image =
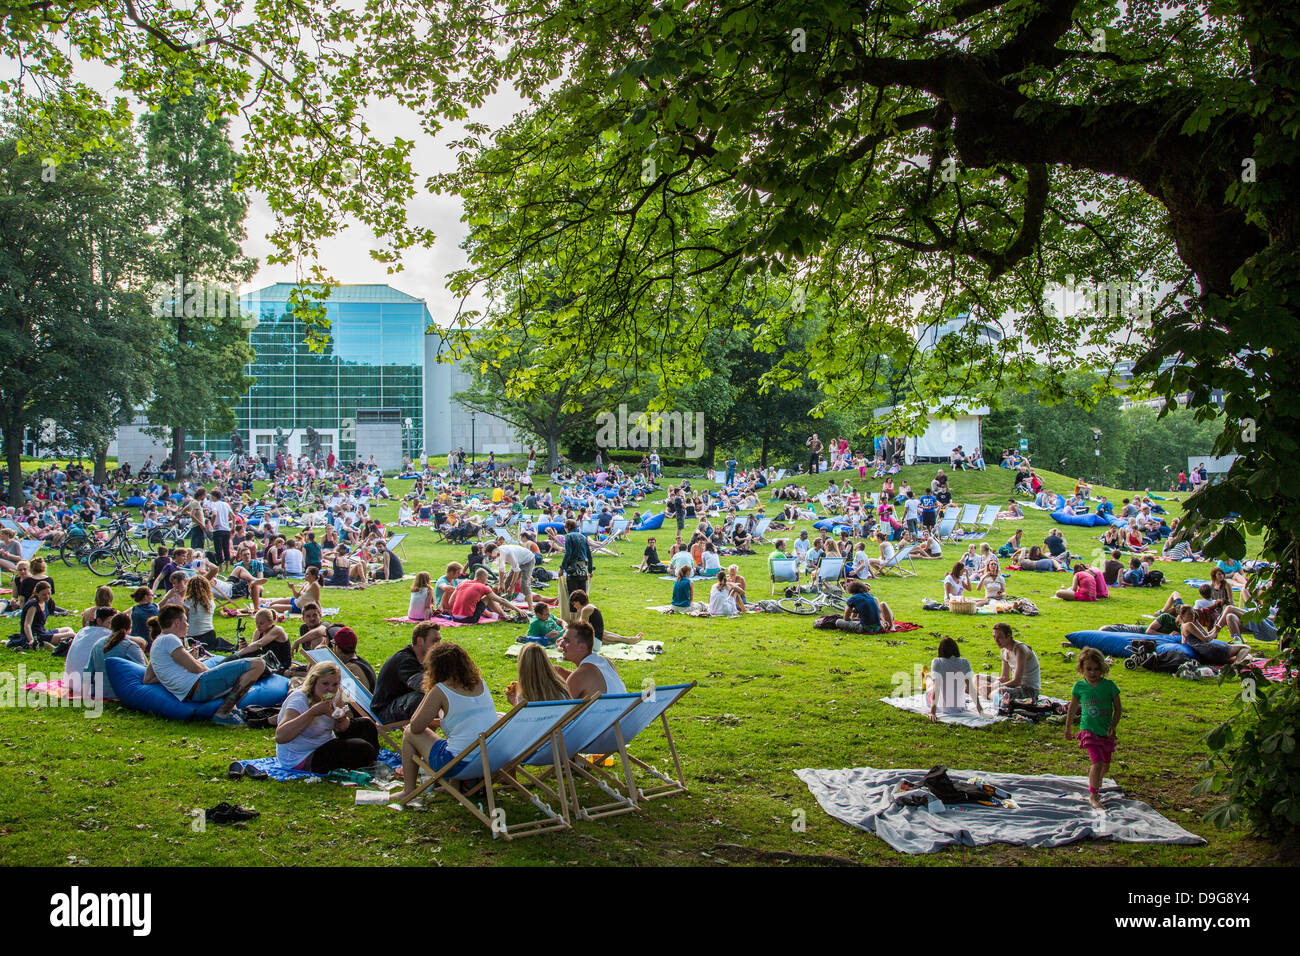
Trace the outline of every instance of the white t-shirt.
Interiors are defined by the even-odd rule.
[[[733,616],[738,614],[734,598],[728,589],[715,587],[711,588],[708,611],[711,616]]]
[[[963,587],[961,580],[954,578],[951,573],[944,578],[945,592],[945,597],[951,596],[957,598],[963,597]]]
[[[205,506],[212,516],[213,522],[212,531],[230,531],[231,506],[223,500],[209,501]]]
[[[520,545],[507,544],[498,547],[498,554],[508,568],[512,571],[518,571],[524,565],[535,560],[535,556],[531,550]]]
[[[408,609],[407,617],[413,620],[426,620],[426,603],[429,597],[430,588],[425,587],[411,593]]]
[[[302,574],[304,571],[304,555],[303,551],[297,548],[288,548],[284,553],[284,569],[286,574]]]
[[[859,550],[854,552],[853,558],[852,569],[855,574],[861,572],[867,568],[869,559],[865,550]]]
[[[163,633],[153,642],[150,652],[150,662],[154,672],[160,683],[174,696],[179,700],[185,700],[200,677],[199,673],[194,673],[175,661],[172,656],[172,652],[183,647],[180,638],[171,633]]]
[[[94,645],[97,641],[110,635],[111,631],[107,628],[95,625],[90,625],[77,632],[66,654],[64,680],[65,688],[73,695],[81,694],[83,673],[87,670]]]
[[[195,636],[202,635],[214,630],[213,619],[213,613],[215,609],[215,603],[212,610],[208,610],[198,603],[187,599],[182,603],[188,618],[188,636]]]
[[[702,566],[705,572],[717,572],[720,568],[720,557],[716,552],[705,550],[702,555]]]
[[[935,706],[938,711],[944,713],[962,712],[967,709],[969,698],[967,680],[973,672],[970,662],[962,657],[934,658],[931,663],[931,671],[934,682]]]
[[[919,520],[919,499],[913,497],[906,499],[904,506],[905,510],[904,517],[905,521],[910,521]]]
[[[289,742],[276,744],[276,757],[280,766],[287,769],[297,768],[301,764],[318,748],[334,738],[334,718],[328,714],[316,716],[300,734]],[[281,720],[286,721],[309,710],[312,705],[303,691],[295,690],[286,697],[281,709]]]
[[[999,599],[1003,597],[1005,593],[1005,583],[1000,575],[983,579],[982,585],[986,597],[992,599]]]

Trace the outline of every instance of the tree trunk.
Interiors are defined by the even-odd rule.
[[[20,506],[25,503],[22,487],[22,442],[23,428],[15,423],[4,430],[4,448],[9,477],[8,497],[10,505]]]
[[[107,445],[94,449],[94,465],[93,482],[97,485],[101,486],[106,483],[108,478],[106,458],[107,458]]]
[[[184,463],[186,443],[185,429],[179,427],[172,427],[172,461],[176,479],[180,480]]]
[[[768,462],[769,440],[768,436],[764,435],[761,445],[760,462],[760,469],[766,469]]]
[[[553,471],[559,466],[559,453],[558,449],[559,441],[559,435],[552,432],[547,434],[546,438],[547,442],[547,453],[548,471]]]

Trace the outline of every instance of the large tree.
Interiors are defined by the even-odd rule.
[[[257,264],[241,252],[248,198],[236,183],[238,157],[228,136],[228,120],[211,118],[212,96],[200,91],[181,95],[143,116],[141,122],[150,164],[168,199],[166,215],[158,237],[160,286],[156,310],[169,326],[163,340],[162,373],[156,376],[147,412],[150,422],[169,431],[173,466],[179,473],[185,462],[185,440],[187,431],[227,432],[236,423],[231,409],[251,384],[245,373],[252,356],[247,333],[248,323],[238,307],[237,286],[251,277]]]
[[[34,155],[19,153],[15,131],[0,127],[0,269],[0,428],[4,434],[4,456],[10,477],[9,501],[20,505],[24,499],[20,480],[23,431],[50,419],[63,426],[66,435],[92,449],[102,479],[104,449],[123,406],[143,396],[153,364],[156,333],[145,292],[149,278],[148,232],[153,209],[140,167],[138,146],[126,130],[113,150],[85,154],[79,164],[65,168]]]

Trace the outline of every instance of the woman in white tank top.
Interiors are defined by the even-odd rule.
[[[491,694],[477,667],[462,647],[450,642],[442,641],[434,645],[425,660],[423,684],[426,693],[411,719],[402,747],[404,788],[398,802],[409,799],[418,785],[417,753],[433,770],[438,771],[453,760],[496,723],[498,717]],[[441,736],[436,735],[430,727],[441,711]]]

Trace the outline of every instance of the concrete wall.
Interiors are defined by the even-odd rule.
[[[155,439],[145,434],[143,424],[133,423],[119,426],[116,440],[118,465],[129,462],[133,472],[138,472],[151,455],[156,466],[167,460],[171,450],[170,443]]]
[[[400,424],[358,423],[355,427],[356,460],[363,463],[368,462],[370,455],[374,456],[376,464],[386,471],[400,468],[403,455],[403,436],[404,426]]]
[[[452,400],[451,396],[470,387],[471,376],[460,367],[437,362],[437,356],[443,340],[438,336],[431,334],[425,337],[424,408],[424,449],[430,456],[446,456],[451,449],[463,447],[468,455],[474,448],[478,456],[486,456],[489,451],[504,454],[524,452],[527,444],[516,437],[514,426],[494,416],[479,413],[472,417],[470,411]]]

